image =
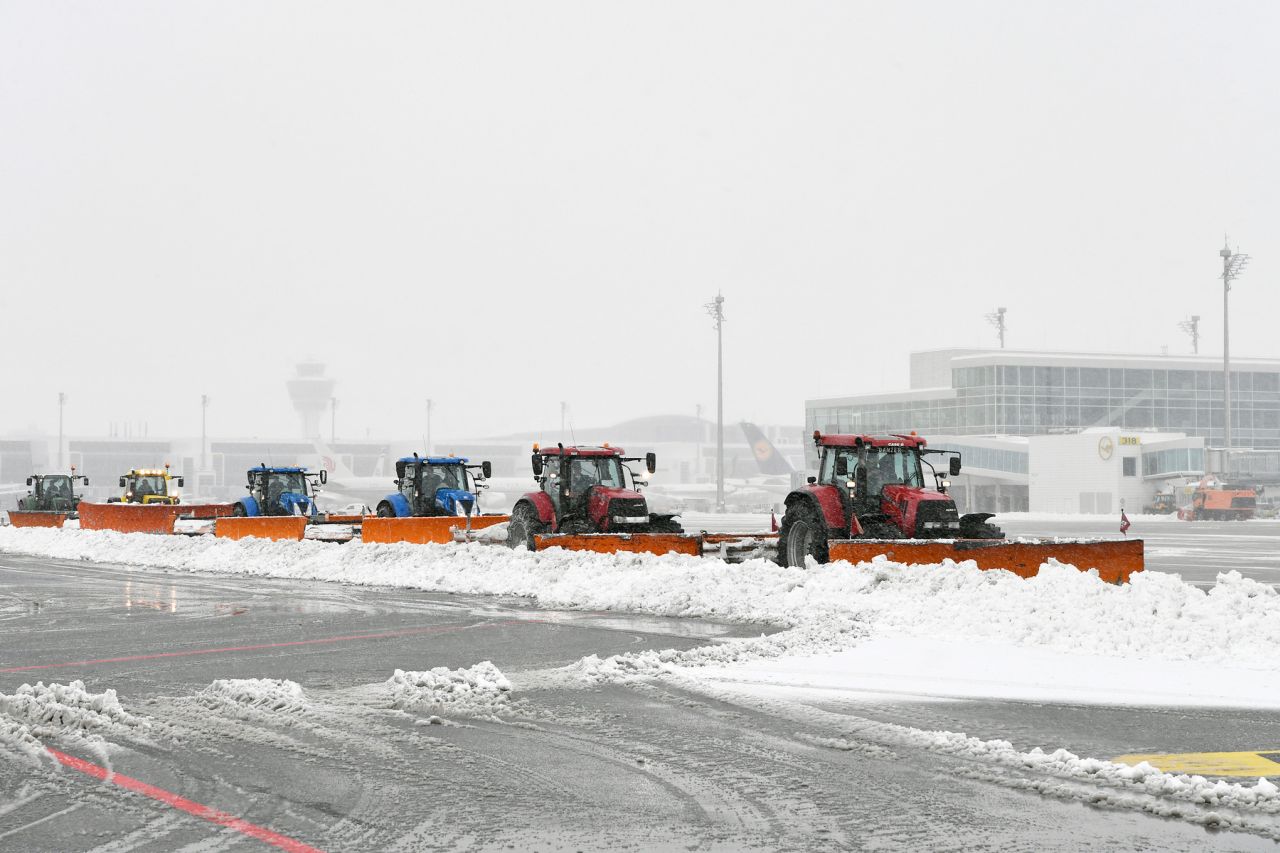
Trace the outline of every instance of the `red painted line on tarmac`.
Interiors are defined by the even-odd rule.
[[[152,799],[196,817],[236,831],[291,853],[324,853],[317,848],[269,829],[248,822],[235,816],[190,800],[168,791],[53,749],[46,747],[46,751],[62,765]]]
[[[0,673],[11,673],[100,664],[131,662],[169,658],[224,653],[230,653],[353,641],[382,639],[458,631],[481,627],[490,627],[537,622],[541,620],[524,620],[514,619],[495,622],[485,622],[466,625],[437,626],[369,634],[360,634],[292,641],[143,654],[117,657],[2,668]]]

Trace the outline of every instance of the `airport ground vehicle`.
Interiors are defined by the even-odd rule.
[[[122,496],[109,498],[108,503],[121,503],[160,504],[176,505],[181,502],[178,490],[184,485],[184,477],[171,474],[169,465],[165,464],[164,468],[150,469],[133,469],[119,478],[119,487],[124,490]]]
[[[399,491],[386,496],[377,506],[377,516],[387,518],[470,515],[476,510],[480,490],[485,489],[484,482],[491,474],[491,466],[488,460],[473,466],[463,457],[421,457],[416,453],[397,460],[395,484]]]
[[[1175,495],[1171,492],[1161,492],[1154,495],[1152,501],[1143,508],[1144,514],[1169,514],[1174,513],[1177,509]]]
[[[809,557],[823,564],[832,559],[861,560],[881,551],[903,561],[974,560],[980,564],[1014,545],[1018,560],[1037,569],[1042,559],[1071,553],[1094,561],[1122,563],[1127,567],[1141,566],[1141,542],[1004,542],[1003,532],[990,522],[991,512],[960,515],[949,493],[949,478],[961,474],[962,462],[959,452],[930,450],[925,439],[914,434],[886,436],[814,433],[812,437],[819,452],[819,475],[789,495],[779,533],[778,560],[785,565],[803,567]],[[947,458],[946,471],[938,472],[927,458],[930,454]],[[929,468],[935,488],[926,488],[924,468]]]
[[[1179,517],[1184,520],[1247,520],[1255,517],[1257,506],[1257,492],[1253,487],[1226,484],[1209,476],[1200,481],[1192,495],[1192,503],[1179,512]]]
[[[508,544],[513,547],[523,544],[531,550],[535,550],[535,536],[548,533],[577,535],[612,533],[639,535],[652,534],[678,534],[683,531],[673,515],[651,513],[640,490],[644,481],[635,475],[626,463],[643,462],[649,475],[656,471],[656,455],[651,452],[642,457],[625,457],[623,449],[606,444],[598,447],[558,446],[551,448],[533,447],[532,468],[540,490],[525,494],[514,506],[508,530]]]
[[[81,497],[75,494],[74,488],[77,480],[84,486],[88,486],[88,478],[75,475],[73,466],[71,475],[59,474],[34,474],[25,479],[30,492],[18,501],[18,512],[47,512],[70,513],[75,512]]]
[[[290,466],[280,467],[261,464],[247,471],[249,495],[239,499],[233,506],[232,515],[240,517],[275,516],[302,516],[313,517],[317,516],[316,497],[319,485],[327,482],[327,471],[311,472],[305,468]]]

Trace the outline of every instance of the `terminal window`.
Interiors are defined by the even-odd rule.
[[[1123,476],[1130,477],[1136,476],[1137,472],[1137,457],[1124,457],[1122,460],[1122,472]]]

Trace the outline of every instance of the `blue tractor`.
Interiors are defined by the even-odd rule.
[[[469,464],[465,457],[422,457],[415,455],[397,460],[395,484],[399,490],[387,496],[377,506],[378,517],[471,516],[477,507],[479,490],[486,487],[482,481],[491,477],[491,462],[485,461],[477,465]],[[469,473],[478,469],[480,474]]]
[[[240,517],[301,515],[314,518],[317,514],[316,498],[317,494],[317,484],[327,483],[327,472],[322,470],[317,473],[309,472],[306,468],[268,466],[263,463],[247,471],[249,494],[235,503],[232,514]]]

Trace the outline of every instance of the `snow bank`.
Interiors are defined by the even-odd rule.
[[[0,551],[184,570],[296,578],[466,593],[526,596],[550,607],[624,611],[829,630],[833,648],[840,645],[838,625],[859,621],[873,634],[975,639],[1113,656],[1213,662],[1270,670],[1280,669],[1280,596],[1270,587],[1228,571],[1207,591],[1184,583],[1177,576],[1153,572],[1140,573],[1126,586],[1107,585],[1092,575],[1050,562],[1035,578],[1024,580],[1003,572],[980,571],[968,563],[910,567],[881,560],[858,566],[841,563],[803,569],[783,567],[761,559],[733,565],[709,558],[639,554],[608,555],[555,549],[535,554],[492,546],[240,541],[107,532],[0,528]]]
[[[249,678],[251,679],[223,679],[214,681],[197,694],[196,700],[205,707],[216,711],[227,712],[244,719],[256,711],[287,715],[307,714],[312,708],[300,684],[289,680]]]
[[[131,714],[119,703],[115,690],[109,689],[97,694],[87,691],[82,681],[77,680],[67,684],[23,684],[11,694],[0,693],[0,746],[10,754],[37,761],[45,754],[40,738],[57,736],[77,738],[98,746],[103,743],[103,736],[134,737],[148,733],[153,725],[148,719]]]
[[[468,668],[452,670],[442,667],[420,672],[408,672],[397,669],[385,685],[390,694],[392,705],[401,710],[492,719],[511,709],[511,683],[495,665],[487,660]]]

